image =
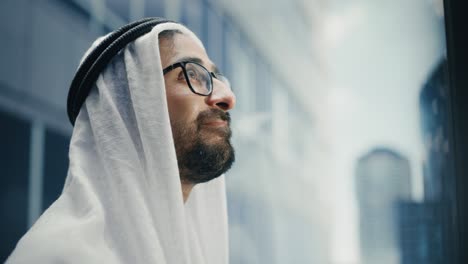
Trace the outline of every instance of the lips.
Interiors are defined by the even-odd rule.
[[[224,120],[218,119],[214,120],[210,120],[202,123],[203,126],[218,127],[227,126],[228,124],[228,122]]]
[[[199,127],[220,128],[225,128],[225,127],[229,128],[230,122],[230,116],[228,112],[225,112],[218,109],[212,109],[210,110],[204,111],[200,113],[197,119],[197,122]]]

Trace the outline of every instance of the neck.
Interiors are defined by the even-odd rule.
[[[189,196],[191,191],[195,185],[196,184],[190,183],[186,183],[188,182],[181,181],[182,189],[183,199],[184,203],[186,202]]]

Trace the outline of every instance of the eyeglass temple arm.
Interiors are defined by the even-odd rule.
[[[176,63],[167,67],[164,69],[163,70],[163,74],[165,74],[169,72],[178,67],[184,67],[185,63],[183,62],[180,62]]]

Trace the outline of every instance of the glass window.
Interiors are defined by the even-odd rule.
[[[201,39],[204,44],[206,39],[205,33],[206,29],[205,22],[206,24],[205,18],[206,20],[205,9],[205,0],[182,0],[182,13],[181,22],[189,28]]]
[[[236,107],[232,112],[242,112],[250,110],[254,105],[254,97],[251,92],[253,91],[251,87],[254,80],[253,76],[254,67],[252,67],[255,58],[249,57],[244,40],[237,31],[233,31],[233,32],[229,39],[229,44],[227,47],[227,55],[228,59],[231,63],[229,69],[228,76],[237,99],[236,103]]]
[[[44,173],[43,174],[43,210],[47,209],[59,196],[61,194],[67,174],[68,168],[68,157],[70,137],[49,129],[47,129],[45,135]]]
[[[130,19],[130,11],[129,13],[130,8],[130,4],[129,0],[106,0],[106,4],[109,9],[125,21],[129,21]]]
[[[255,74],[256,78],[256,84],[255,82],[256,87],[255,91],[256,95],[255,94],[256,102],[256,110],[260,112],[264,112],[268,113],[271,112],[271,86],[272,88],[271,79],[271,75],[270,70],[268,66],[261,57],[258,57],[255,68],[256,70]]]
[[[236,82],[234,76],[232,75],[234,70],[234,59],[232,55],[234,47],[231,45],[239,45],[236,42],[237,33],[233,27],[230,20],[224,17],[223,22],[222,36],[223,40],[222,58],[223,64],[223,70],[230,80],[232,82]]]
[[[443,17],[437,7],[439,1],[376,1],[331,1],[336,4],[328,10],[331,24],[328,29],[333,36],[324,40],[328,48],[326,56],[334,85],[328,89],[333,111],[331,117],[334,128],[327,137],[333,145],[333,154],[330,158],[336,167],[333,172],[335,187],[335,222],[330,228],[335,233],[332,257],[337,261],[345,262],[395,264],[400,263],[456,263],[454,245],[456,230],[453,224],[455,219],[453,172],[451,160],[452,146],[449,136],[450,131],[448,102],[449,96],[445,59],[446,49]]]
[[[223,66],[223,55],[222,57],[223,49],[223,32],[222,34],[223,26],[223,22],[222,18],[218,12],[213,6],[208,4],[206,12],[207,18],[207,42],[203,44],[205,44],[207,52],[211,60],[219,67]],[[225,69],[221,68],[222,72]]]
[[[165,17],[165,9],[164,2],[168,2],[164,0],[146,0],[144,1],[145,5],[145,16],[148,17]]]
[[[316,67],[300,71],[303,64],[293,64],[285,55],[279,63],[269,65],[255,54],[268,54],[269,44],[258,39],[254,43],[266,46],[250,46],[241,31],[233,23],[231,32],[227,26],[226,56],[238,101],[234,134],[238,161],[227,177],[231,240],[231,263],[349,263],[374,264],[456,263],[455,189],[452,162],[453,158],[449,119],[449,94],[445,56],[445,36],[443,19],[435,1],[349,1],[329,0],[326,8],[313,20],[319,29],[300,43],[291,42],[287,49],[303,49],[308,40],[316,40],[313,51],[304,53],[300,60],[313,60]],[[301,94],[291,80],[306,80],[311,89]],[[262,128],[262,112],[271,112],[271,132]],[[286,28],[294,26],[283,20]],[[269,228],[269,234],[262,233]]]
[[[22,120],[11,114],[0,111],[0,121],[2,129],[0,129],[0,144],[1,148],[0,155],[0,165],[1,169],[0,186],[0,218],[3,222],[0,226],[0,235],[1,239],[0,248],[0,262],[4,262],[14,248],[17,242],[27,229],[28,190],[30,135],[31,126],[29,122]]]

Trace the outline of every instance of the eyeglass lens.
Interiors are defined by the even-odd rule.
[[[211,76],[209,72],[205,69],[199,65],[194,63],[187,63],[185,66],[187,76],[192,87],[197,93],[204,94],[206,95],[210,93],[212,89]]]

